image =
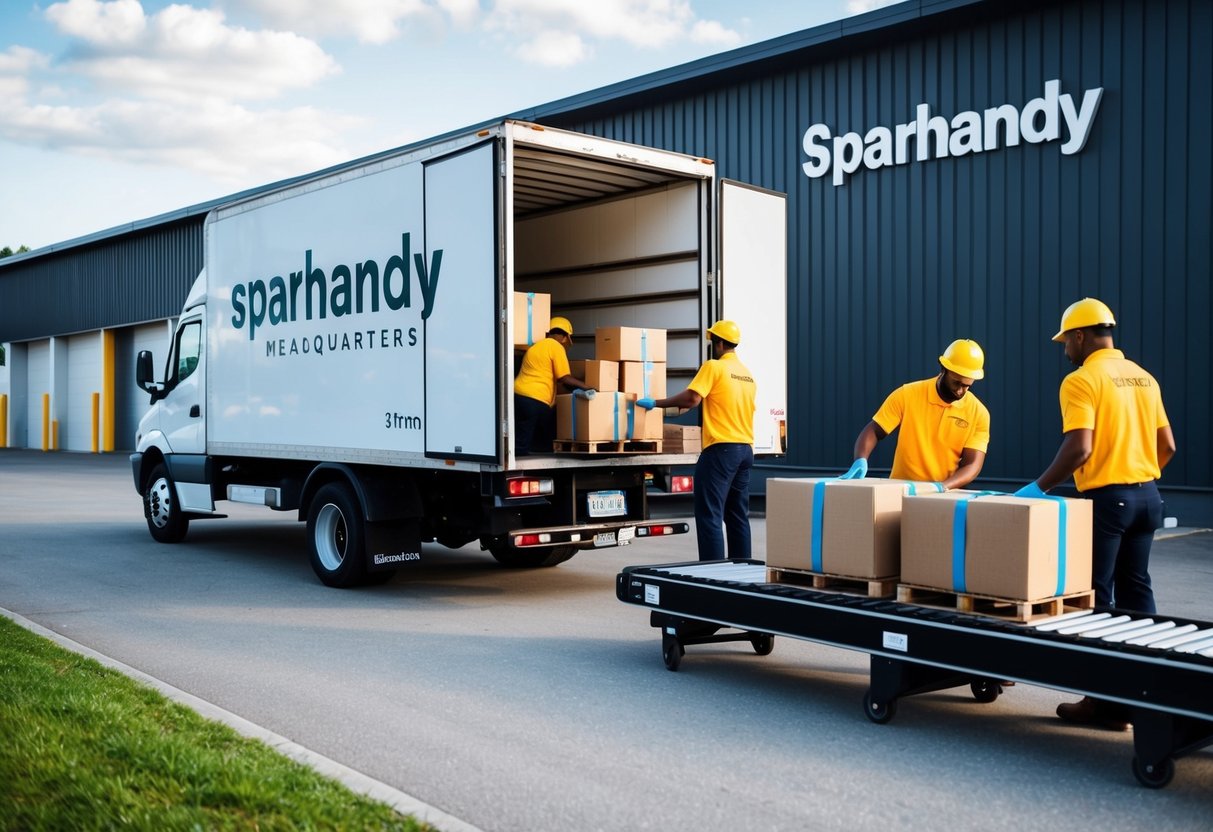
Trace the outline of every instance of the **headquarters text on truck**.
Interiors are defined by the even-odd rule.
[[[257,279],[233,287],[231,301],[234,312],[231,323],[236,330],[247,326],[250,341],[254,339],[257,328],[300,320],[322,319],[380,311],[381,300],[392,311],[412,307],[412,272],[414,264],[422,302],[421,320],[427,319],[432,312],[440,273],[443,250],[435,250],[428,265],[422,253],[411,253],[411,234],[406,232],[401,235],[401,253],[389,256],[381,270],[378,261],[370,259],[359,262],[352,268],[345,264],[334,265],[327,274],[322,268],[313,267],[313,251],[309,247],[304,254],[304,269],[289,273],[289,279],[277,274],[267,280]],[[304,294],[300,304],[300,289]]]

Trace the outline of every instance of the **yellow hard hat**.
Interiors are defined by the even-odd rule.
[[[1064,333],[1070,330],[1100,325],[1115,326],[1116,322],[1110,308],[1102,302],[1093,298],[1085,298],[1070,305],[1063,313],[1059,331],[1051,340],[1058,342],[1064,341]]]
[[[567,318],[559,316],[555,316],[550,319],[549,331],[556,330],[561,330],[571,337],[573,334],[573,326]]]
[[[975,340],[959,339],[952,342],[939,358],[940,365],[965,378],[980,379],[984,378],[984,352]]]
[[[710,335],[714,335],[735,345],[739,344],[741,339],[740,329],[736,323],[730,320],[718,320],[706,331]]]

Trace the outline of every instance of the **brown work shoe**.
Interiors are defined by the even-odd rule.
[[[1076,724],[1103,728],[1108,730],[1122,732],[1128,730],[1130,723],[1112,713],[1104,702],[1090,697],[1085,697],[1077,703],[1062,703],[1057,706],[1056,713],[1062,720]]]

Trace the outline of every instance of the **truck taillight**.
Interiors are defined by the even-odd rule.
[[[651,526],[641,526],[637,528],[637,536],[640,537],[669,535],[676,533],[675,527],[670,525],[653,525]]]
[[[553,479],[535,478],[513,478],[507,480],[507,497],[523,497],[549,495],[554,492],[554,483]]]
[[[686,493],[693,492],[693,476],[673,476],[670,481],[670,489],[671,493]]]
[[[514,536],[514,545],[517,547],[522,547],[549,544],[552,540],[551,535],[547,533],[542,533],[538,534],[525,534]]]

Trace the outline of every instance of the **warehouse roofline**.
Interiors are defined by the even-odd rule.
[[[685,83],[691,83],[715,75],[781,58],[814,47],[835,43],[847,38],[889,28],[964,7],[982,5],[990,0],[909,0],[901,3],[710,56],[589,91],[452,130],[442,134],[307,173],[241,191],[147,218],[130,222],[0,259],[0,269],[24,261],[97,243],[206,214],[217,207],[311,179],[370,163],[430,143],[464,134],[509,118],[536,121],[545,117],[588,109]]]

